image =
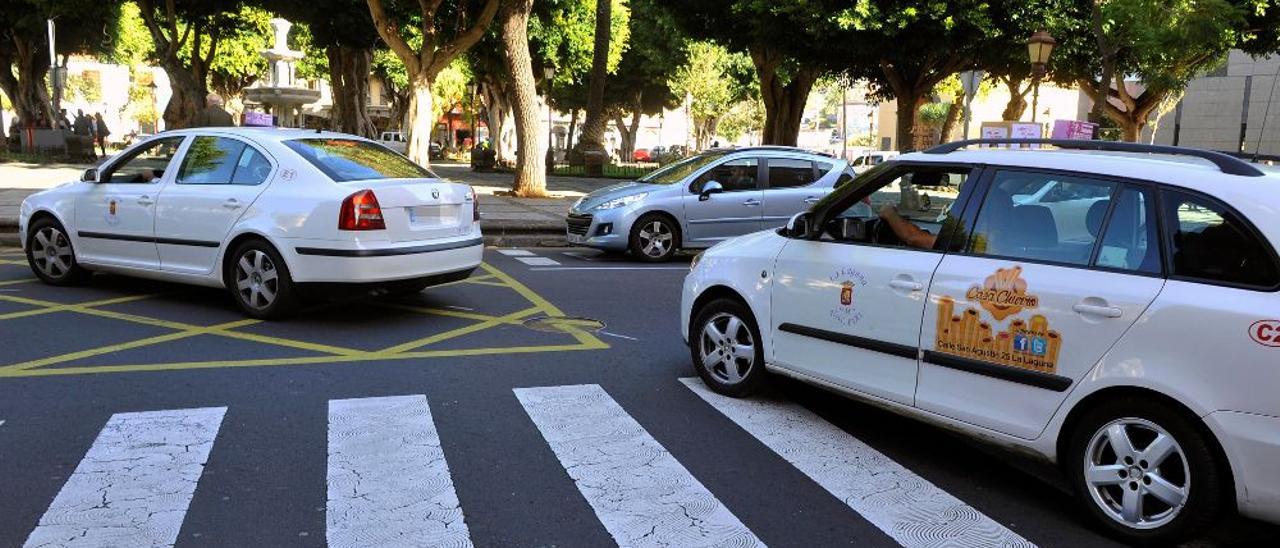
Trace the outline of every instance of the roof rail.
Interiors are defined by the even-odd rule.
[[[777,145],[750,145],[752,146],[739,147],[735,148],[725,147],[709,149],[705,152],[722,152],[727,153],[753,151],[768,151],[791,152],[811,154],[832,158],[836,157],[835,155],[821,151],[802,148],[797,146]]]
[[[925,150],[925,154],[945,154],[974,145],[1005,145],[1009,144],[1038,145],[1049,145],[1063,149],[1145,153],[1196,157],[1212,162],[1225,174],[1254,177],[1265,176],[1264,172],[1244,160],[1219,152],[1193,148],[1123,142],[1087,140],[1051,139],[1006,139],[973,139],[942,144]]]

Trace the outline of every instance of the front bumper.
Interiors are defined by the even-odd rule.
[[[604,210],[587,213],[572,211],[566,216],[566,237],[568,242],[573,245],[621,251],[628,249],[630,228],[633,219],[618,210]]]
[[[443,241],[398,245],[372,246],[341,245],[337,242],[287,241],[282,250],[288,253],[287,262],[290,266],[293,279],[300,283],[372,283],[421,278],[476,268],[482,261],[484,246],[478,230],[466,236]]]
[[[1241,514],[1280,525],[1280,457],[1280,418],[1263,415],[1230,411],[1217,411],[1205,417],[1206,422],[1219,438],[1231,464],[1236,486],[1238,507]]]

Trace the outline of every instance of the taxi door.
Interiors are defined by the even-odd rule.
[[[78,253],[85,262],[145,269],[156,269],[160,265],[154,236],[155,204],[162,187],[173,177],[170,166],[185,137],[175,136],[154,139],[142,145],[124,157],[100,171],[98,182],[76,198],[74,224],[78,239]]]
[[[885,237],[877,241],[869,235],[842,239],[826,234],[815,240],[798,239],[789,241],[777,258],[772,291],[771,337],[773,354],[771,362],[785,368],[860,393],[908,405],[913,403],[918,371],[920,323],[931,278],[943,255],[940,242],[934,249],[914,249]],[[947,169],[958,182],[968,178],[972,168],[918,167],[908,165],[886,172],[865,185],[843,187],[812,214],[825,219],[861,219],[874,224],[876,210],[885,205],[901,203],[898,184]],[[961,206],[964,200],[956,195],[963,183],[933,190],[936,197],[929,210],[899,211],[932,234],[939,234],[942,225],[927,223],[946,214],[952,201]]]
[[[933,279],[924,311],[921,346],[924,350],[916,396],[916,406],[929,411],[1025,439],[1038,437],[1075,382],[1079,382],[1146,309],[1164,286],[1152,189],[1101,179],[1025,171],[995,171],[964,250],[944,257]],[[1062,190],[1030,200],[1021,197],[1027,189],[1041,188],[1050,181]]]

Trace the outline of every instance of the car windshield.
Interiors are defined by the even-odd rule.
[[[640,182],[655,184],[674,184],[682,181],[691,174],[714,161],[722,157],[725,153],[709,153],[689,158],[657,170],[639,179]]]
[[[437,178],[433,173],[383,146],[369,142],[353,139],[313,138],[286,141],[285,144],[323,172],[337,182],[377,179],[410,178]]]

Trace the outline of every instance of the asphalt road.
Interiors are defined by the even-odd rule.
[[[716,398],[700,390],[678,331],[679,288],[688,260],[654,267],[592,252],[543,249],[488,251],[485,267],[468,280],[405,298],[320,304],[285,322],[246,321],[222,292],[103,275],[76,289],[37,284],[13,249],[0,249],[0,546],[49,545],[309,546],[350,545],[606,546],[618,543],[666,545],[875,546],[988,545],[997,541],[1068,547],[1113,545],[1088,526],[1051,470],[880,410],[782,380],[769,395],[745,402]],[[1248,546],[1277,538],[1278,529],[1235,518],[1193,545]]]

